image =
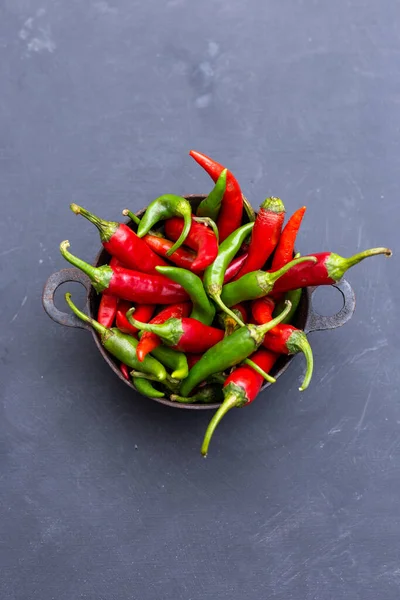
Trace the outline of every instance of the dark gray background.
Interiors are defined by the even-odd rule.
[[[198,451],[210,413],[194,414],[166,408],[132,394],[106,367],[87,332],[59,327],[48,319],[41,306],[41,291],[47,276],[65,265],[58,252],[59,241],[69,237],[73,252],[91,261],[100,246],[93,226],[73,216],[67,205],[74,200],[108,219],[117,219],[123,207],[139,208],[163,192],[191,193],[211,190],[210,180],[188,156],[190,147],[208,153],[231,168],[255,207],[269,194],[281,195],[289,213],[305,203],[308,208],[298,245],[302,253],[327,249],[346,255],[377,244],[399,248],[395,220],[399,220],[400,174],[399,134],[400,72],[400,4],[393,0],[280,0],[137,1],[131,0],[0,0],[0,32],[1,364],[1,452],[0,597],[4,600],[139,599],[201,600],[205,599],[398,600],[400,591],[400,441],[398,300],[400,295],[398,257],[370,259],[347,275],[357,294],[358,304],[353,320],[340,330],[311,335],[317,365],[310,390],[300,396],[297,389],[305,367],[301,359],[249,409],[233,411],[220,426],[205,462]],[[339,305],[333,289],[319,297],[317,306],[328,313]],[[82,301],[77,284],[70,289]]]

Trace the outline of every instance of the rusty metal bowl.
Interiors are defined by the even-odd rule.
[[[99,297],[91,285],[89,278],[77,268],[65,268],[51,275],[44,286],[43,297],[43,306],[50,318],[61,325],[88,330],[92,333],[96,346],[106,362],[122,382],[129,386],[132,390],[136,391],[132,383],[126,380],[122,375],[117,361],[102,347],[98,336],[89,324],[83,322],[73,314],[69,314],[61,311],[54,305],[54,296],[57,289],[62,285],[69,282],[79,282],[87,289],[87,308],[89,315],[96,319],[99,303]],[[312,305],[312,297],[316,287],[305,287],[293,324],[303,330],[308,334],[315,331],[333,329],[341,326],[351,318],[355,309],[355,294],[347,280],[343,279],[334,285],[341,293],[343,297],[343,307],[338,313],[332,316],[322,316],[315,312]],[[217,409],[219,404],[182,404],[163,398],[151,398],[152,400],[171,407],[183,409],[198,410]],[[271,374],[277,379],[284,373],[296,356],[281,356],[272,369]],[[99,266],[109,263],[110,255],[102,248],[95,260],[94,265]],[[190,195],[186,197],[190,202],[195,210],[205,195]],[[126,222],[132,229],[136,230],[136,225],[131,221]],[[267,382],[262,386],[262,392],[271,384]],[[139,217],[144,213],[145,208],[137,213]],[[248,219],[244,218],[244,222]]]

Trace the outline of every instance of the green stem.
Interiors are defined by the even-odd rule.
[[[71,254],[68,250],[70,246],[69,241],[65,240],[60,245],[60,251],[63,257],[70,263],[84,272],[91,280],[93,286],[98,293],[108,288],[109,283],[113,274],[112,268],[107,265],[98,268],[93,266],[77,257]]]
[[[107,221],[100,218],[95,215],[82,207],[74,203],[70,204],[70,208],[76,215],[80,215],[96,226],[99,231],[102,242],[108,242],[115,233],[118,228],[120,224],[116,222]]]
[[[71,295],[68,291],[65,295],[65,299],[68,305],[74,313],[79,318],[83,321],[89,323],[101,336],[107,333],[108,329],[95,320],[90,317],[77,308],[75,304],[71,301]]]
[[[281,277],[286,273],[293,267],[304,262],[312,262],[317,263],[317,258],[313,256],[305,257],[301,257],[294,259],[276,271],[268,273],[269,277],[269,281],[272,285],[274,283]]]
[[[307,337],[303,331],[294,331],[291,335],[286,345],[290,353],[296,353],[300,351],[304,354],[306,361],[306,371],[303,382],[298,391],[304,391],[309,385],[312,377],[314,364],[313,359],[313,355],[311,347],[308,341]]]
[[[213,220],[209,217],[199,217],[195,216],[197,217],[193,217],[193,220],[197,222],[202,223],[208,226],[213,230],[214,234],[216,237],[217,241],[219,241],[219,233],[218,228],[214,220]]]
[[[270,383],[275,383],[276,379],[275,378],[271,376],[262,369],[256,363],[249,359],[245,359],[243,362],[249,366],[260,375],[267,381]]]
[[[172,255],[184,242],[189,234],[192,222],[191,215],[186,213],[182,215],[184,221],[184,225],[181,233],[179,237],[170,249],[166,253],[167,258]]]
[[[154,333],[163,339],[166,343],[175,346],[178,342],[183,332],[181,328],[179,331],[179,325],[181,325],[181,320],[177,318],[171,318],[163,323],[159,324],[144,323],[133,318],[133,314],[136,308],[132,307],[126,314],[126,318],[130,324],[140,330]]]
[[[392,256],[392,252],[389,248],[379,247],[378,248],[374,248],[363,251],[356,254],[346,259],[345,259],[348,266],[347,269],[357,264],[366,258],[372,256],[384,254],[385,256],[390,257]]]
[[[242,194],[243,205],[248,218],[249,222],[254,222],[256,218],[255,212],[254,211],[250,203],[247,198],[243,195]]]
[[[133,212],[128,209],[124,209],[122,212],[123,215],[129,217],[135,224],[139,225],[141,221],[142,220],[133,213]]]
[[[237,392],[233,392],[227,396],[227,397],[218,409],[212,418],[207,428],[203,441],[201,449],[201,454],[205,457],[207,456],[209,445],[212,437],[218,425],[225,415],[233,408],[241,406],[243,404],[243,400]]]
[[[285,302],[285,307],[281,313],[276,317],[267,323],[260,325],[256,326],[257,334],[264,338],[265,334],[272,329],[277,325],[284,319],[291,309],[291,302],[287,300]]]
[[[245,323],[231,310],[225,305],[221,299],[220,294],[211,294],[210,295],[215,302],[221,309],[223,311],[231,317],[241,327],[245,327]]]

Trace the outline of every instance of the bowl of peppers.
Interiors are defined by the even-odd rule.
[[[195,410],[215,409],[200,450],[206,456],[210,441],[219,422],[230,409],[248,405],[286,370],[296,354],[303,353],[307,368],[299,391],[307,389],[312,378],[313,356],[307,335],[313,331],[337,328],[350,319],[355,309],[355,296],[350,284],[342,277],[348,269],[368,257],[392,254],[388,248],[372,248],[346,258],[332,252],[321,252],[306,256],[296,253],[295,242],[307,207],[300,207],[285,222],[285,208],[281,198],[269,197],[254,211],[231,172],[205,154],[192,150],[189,155],[213,178],[214,186],[208,195],[179,196],[165,193],[136,214],[127,209],[122,211],[127,221],[106,221],[74,203],[69,206],[73,212],[89,220],[98,230],[103,246],[92,265],[72,254],[67,240],[60,244],[60,253],[72,266],[51,275],[44,286],[43,305],[49,316],[59,324],[90,330],[104,359],[119,378],[142,395],[169,406]],[[327,317],[315,313],[312,304],[312,294],[320,285],[333,285],[343,294],[343,308],[335,315]],[[87,289],[87,309],[84,313],[74,303],[70,293],[64,294],[71,313],[61,312],[54,304],[54,293],[59,286],[70,281],[80,282]]]

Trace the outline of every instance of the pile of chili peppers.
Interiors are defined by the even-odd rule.
[[[106,221],[75,204],[70,205],[73,212],[86,218],[97,227],[103,246],[111,258],[108,264],[96,268],[70,253],[68,240],[61,243],[60,250],[65,259],[87,274],[101,298],[96,321],[74,306],[70,294],[66,294],[67,303],[75,314],[94,328],[106,350],[119,362],[123,376],[143,395],[154,398],[168,397],[176,403],[221,403],[206,431],[201,451],[205,457],[214,429],[230,408],[246,406],[256,398],[264,381],[276,382],[270,373],[280,355],[303,353],[306,360],[306,372],[300,390],[305,390],[310,383],[313,367],[313,354],[305,333],[293,325],[303,289],[308,286],[330,285],[338,281],[349,268],[367,257],[379,254],[392,255],[388,248],[373,248],[346,258],[330,252],[316,253],[310,256],[294,256],[296,239],[306,208],[301,206],[285,223],[285,208],[280,198],[270,197],[264,201],[256,215],[243,195],[238,182],[231,172],[204,154],[191,150],[190,155],[211,177],[216,185],[193,213],[191,203],[183,197],[166,194],[153,201],[140,219],[126,208],[122,213],[132,219],[128,224]]]

